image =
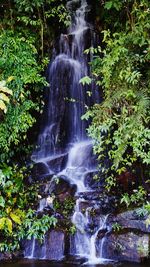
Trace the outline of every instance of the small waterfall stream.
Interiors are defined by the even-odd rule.
[[[92,141],[87,138],[86,133],[87,122],[81,120],[81,116],[85,113],[86,107],[100,100],[99,94],[93,85],[87,86],[82,86],[79,79],[90,74],[90,68],[88,63],[90,60],[89,56],[84,54],[84,50],[93,45],[93,40],[91,26],[86,20],[86,16],[89,10],[89,7],[86,0],[76,1],[68,1],[67,6],[70,11],[74,14],[71,25],[66,34],[61,34],[59,44],[59,52],[55,50],[52,62],[49,68],[49,79],[50,87],[47,105],[45,109],[43,124],[41,130],[38,141],[37,149],[33,153],[32,158],[34,162],[43,164],[47,175],[53,174],[59,177],[63,176],[72,184],[77,186],[75,210],[71,220],[76,227],[77,231],[74,237],[74,252],[70,251],[71,254],[78,255],[85,258],[89,263],[95,263],[103,261],[104,254],[103,251],[104,238],[102,238],[99,253],[97,253],[96,244],[97,237],[100,231],[107,228],[107,221],[108,215],[101,215],[98,224],[92,232],[89,232],[88,227],[90,223],[90,213],[91,207],[86,208],[84,213],[81,209],[80,205],[87,202],[83,195],[85,193],[92,194],[93,192],[89,185],[85,181],[87,174],[96,172],[96,163],[93,159],[92,146]],[[53,166],[49,163],[65,155],[67,150],[68,158],[64,168],[59,171],[53,170]],[[33,240],[31,255],[25,255],[31,258],[37,257],[35,249],[35,240]],[[47,205],[46,200],[40,200],[39,212]],[[78,4],[76,10],[72,12],[74,4]],[[60,140],[63,134],[63,154],[62,151],[62,144]],[[87,94],[90,89],[91,97]],[[45,258],[42,253],[41,258]],[[92,201],[90,202],[94,205]]]
[[[90,208],[86,209],[85,215],[81,212],[80,207],[80,203],[84,202],[85,200],[80,198],[76,201],[76,205],[74,215],[73,213],[72,221],[76,227],[77,231],[75,235],[74,242],[74,250],[75,254],[85,258],[87,259],[87,263],[92,264],[102,263],[106,261],[108,262],[109,260],[104,258],[103,256],[105,255],[104,250],[104,246],[105,236],[101,239],[99,247],[99,253],[96,252],[98,252],[96,248],[96,240],[98,236],[99,232],[107,228],[107,220],[109,216],[109,214],[100,216],[98,226],[97,224],[97,229],[91,234],[90,235],[88,231],[88,226],[90,223],[89,218]]]

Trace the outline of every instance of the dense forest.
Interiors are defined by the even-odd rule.
[[[117,195],[119,199],[118,202],[123,208],[140,207],[141,214],[150,214],[150,204],[149,200],[150,188],[150,176],[149,172],[150,162],[150,72],[149,68],[150,56],[150,5],[149,0],[110,0],[98,0],[88,1],[92,8],[92,13],[89,19],[93,24],[94,31],[98,37],[98,45],[85,50],[84,54],[93,54],[93,60],[89,62],[92,72],[90,76],[83,77],[80,81],[84,87],[92,85],[99,88],[102,96],[102,101],[87,108],[86,113],[82,116],[82,120],[91,120],[90,126],[86,129],[88,134],[93,140],[94,144],[94,152],[97,156],[99,172],[93,179],[97,180],[104,179],[105,189],[108,194]],[[42,241],[49,228],[57,225],[57,217],[45,215],[39,218],[35,211],[39,193],[38,191],[39,185],[32,180],[32,169],[33,165],[30,158],[35,146],[39,130],[40,121],[44,108],[44,92],[49,85],[46,79],[46,70],[51,58],[53,48],[59,34],[66,31],[70,24],[71,15],[67,9],[65,0],[1,0],[0,7],[0,130],[0,252],[11,252],[19,250],[22,239],[30,239],[34,237]],[[148,216],[147,225],[150,225],[150,220]],[[71,231],[75,230],[72,225]]]

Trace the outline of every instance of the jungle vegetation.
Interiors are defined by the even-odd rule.
[[[43,111],[43,90],[48,85],[45,76],[45,72],[57,34],[68,26],[70,22],[70,17],[65,7],[65,0],[1,0],[0,5],[0,124],[0,251],[4,252],[18,250],[22,239],[35,237],[41,240],[51,225],[56,225],[57,220],[52,216],[50,217],[46,215],[41,218],[36,217],[34,204],[38,197],[37,185],[28,186],[28,180],[30,176],[30,170],[28,163],[33,146],[33,140],[37,133],[37,119]],[[135,185],[136,195],[124,188],[124,194],[121,199],[127,206],[146,201],[150,180],[149,170],[150,162],[150,74],[149,66],[150,58],[150,4],[148,0],[114,0],[110,1],[98,0],[93,4],[93,18],[95,29],[101,40],[97,47],[88,49],[85,53],[93,52],[93,60],[90,64],[92,69],[92,76],[84,78],[83,82],[87,83],[92,82],[102,90],[103,100],[100,104],[96,104],[88,110],[83,119],[91,119],[91,124],[87,131],[94,141],[94,151],[98,156],[100,168],[105,176],[107,191],[117,188],[121,176],[129,172],[129,177],[133,182],[137,180],[139,186]],[[30,132],[34,130],[35,135],[31,138]]]

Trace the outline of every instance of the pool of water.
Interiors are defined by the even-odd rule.
[[[132,267],[150,267],[150,261],[145,263],[138,264],[130,263],[110,263],[103,265],[105,264],[89,265],[78,264],[68,263],[61,263],[55,262],[55,263],[47,261],[25,260],[19,260],[21,261],[5,262],[7,263],[2,262],[0,263],[0,267],[75,267],[80,266],[97,267]]]

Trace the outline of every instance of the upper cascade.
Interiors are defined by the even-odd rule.
[[[97,101],[99,97],[97,93],[93,90],[93,86],[84,86],[80,83],[80,79],[85,76],[89,75],[90,69],[88,62],[90,61],[90,56],[84,54],[84,50],[93,45],[93,39],[92,32],[90,29],[90,25],[86,20],[86,15],[88,11],[88,5],[86,0],[80,1],[68,1],[67,6],[71,13],[71,11],[74,5],[77,7],[72,18],[72,22],[66,34],[61,34],[58,45],[59,47],[57,52],[55,48],[55,51],[52,62],[50,64],[48,74],[48,79],[50,86],[48,94],[48,99],[45,108],[43,123],[40,134],[38,139],[37,150],[33,153],[32,158],[35,161],[40,161],[38,160],[58,153],[58,150],[70,143],[83,141],[87,139],[86,132],[87,122],[80,119],[85,112],[87,107]],[[92,95],[90,98],[88,92],[91,91]]]

